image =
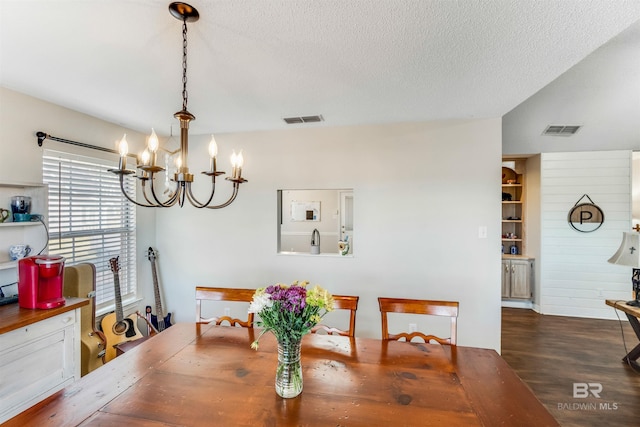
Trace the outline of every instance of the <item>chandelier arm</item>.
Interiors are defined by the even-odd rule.
[[[164,203],[164,205],[171,206],[175,205],[175,204],[177,200],[177,196],[179,188],[180,183],[177,181],[173,181],[177,184],[176,185],[175,189],[171,192],[167,199]]]
[[[142,191],[146,201],[150,204],[150,207],[172,207],[175,203],[175,191],[171,193],[167,200],[161,203],[156,203],[151,200],[148,195],[146,190],[145,181],[142,181]],[[151,178],[151,183],[150,187],[151,187],[153,193],[153,178]]]
[[[124,187],[124,175],[123,173],[119,173],[120,188],[123,195],[131,202],[138,206],[143,207],[155,207],[155,205],[151,204],[146,204],[140,203],[130,197],[126,191]]]
[[[215,176],[212,176],[212,187],[211,192],[208,199],[205,203],[200,202],[194,195],[192,191],[191,185],[188,185],[187,190],[187,197],[192,205],[197,208],[203,208],[208,207],[212,200],[214,196],[215,190]]]
[[[172,206],[176,204],[177,198],[178,193],[176,188],[176,191],[172,192],[171,194],[165,203],[165,205]]]
[[[239,184],[238,182],[234,182],[233,186],[234,186],[232,195],[231,196],[227,201],[219,205],[210,206],[206,206],[206,208],[211,209],[218,209],[226,207],[232,203],[235,199],[237,196],[239,188]]]
[[[174,205],[175,203],[175,197],[177,197],[177,193],[179,192],[179,188],[180,187],[176,188],[176,193],[173,194],[170,198],[163,202],[161,202],[157,196],[155,189],[155,184],[154,186],[155,181],[153,179],[153,174],[151,174],[151,186],[150,184],[151,192],[153,198],[157,204],[155,207],[170,207]],[[178,186],[180,185],[178,182]]]
[[[179,184],[181,188],[181,191],[179,192],[178,199],[179,206],[183,208],[184,204],[187,192],[186,188],[187,184],[186,182],[180,182]]]
[[[147,190],[146,181],[142,181],[141,183],[141,187],[143,196],[149,205],[156,207],[158,206],[150,200],[147,194]]]

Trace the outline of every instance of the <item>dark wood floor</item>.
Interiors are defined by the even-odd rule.
[[[563,427],[614,426],[640,426],[640,375],[620,360],[626,353],[622,336],[623,329],[628,352],[639,343],[629,323],[623,320],[622,327],[618,321],[541,315],[531,310],[508,308],[502,308],[502,356],[532,390]],[[574,397],[574,383],[598,383],[603,386],[598,399],[591,395],[587,398]],[[584,394],[583,386],[578,385],[577,396]],[[593,390],[597,392],[598,385],[592,385]],[[624,313],[619,313],[621,319],[625,319]]]

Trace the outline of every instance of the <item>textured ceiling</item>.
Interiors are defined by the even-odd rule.
[[[191,125],[192,133],[213,133],[288,128],[282,117],[323,114],[325,122],[293,126],[328,126],[467,118],[501,117],[640,18],[640,1],[606,0],[343,0],[311,1],[263,0],[193,0],[189,2],[200,11],[200,20],[189,25],[189,110],[198,118]],[[0,0],[0,85],[146,133],[152,125],[159,134],[167,135],[176,122],[172,114],[181,108],[181,23],[168,13],[168,2],[147,0],[73,1]]]

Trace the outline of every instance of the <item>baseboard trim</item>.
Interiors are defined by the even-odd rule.
[[[513,308],[533,309],[533,303],[530,301],[524,301],[506,300],[502,300],[502,307]]]

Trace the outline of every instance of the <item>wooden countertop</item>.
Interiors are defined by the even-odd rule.
[[[418,343],[387,342],[376,339],[307,334],[302,341],[303,393],[294,399],[281,399],[275,392],[274,383],[277,360],[277,343],[272,334],[263,335],[258,352],[249,347],[259,330],[222,326],[178,323],[89,374],[46,400],[8,421],[4,427],[29,425],[40,426],[112,425],[252,426],[263,425],[292,426],[448,425],[481,426],[559,426],[554,418],[506,363],[494,350]]]
[[[640,318],[640,307],[629,306],[626,301],[620,300],[616,300],[606,299],[605,304],[620,310],[626,313],[636,317]]]
[[[502,257],[503,260],[512,260],[510,259],[519,260],[534,260],[534,257],[526,255],[517,255],[503,254]]]
[[[19,303],[8,304],[0,307],[0,335],[37,322],[75,309],[83,306],[89,304],[89,299],[83,298],[77,298],[65,297],[66,302],[64,306],[50,309],[28,309],[19,307]]]

